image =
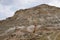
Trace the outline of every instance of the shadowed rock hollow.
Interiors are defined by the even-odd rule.
[[[22,9],[15,12],[15,15],[6,19],[6,20],[2,20],[2,21],[0,21],[0,34],[2,34],[5,33],[6,30],[10,29],[10,28],[13,28],[13,27],[20,27],[20,26],[25,26],[27,28],[27,27],[30,27],[30,25],[35,25],[36,24],[38,26],[39,25],[41,26],[42,29],[39,29],[40,31],[36,33],[39,33],[43,29],[45,30],[45,29],[48,29],[48,30],[57,30],[60,29],[60,8],[57,7],[54,7],[54,6],[49,6],[50,5],[42,4],[42,5],[39,5],[35,7],[29,8],[28,9]],[[16,36],[12,38],[11,40],[13,40],[13,39],[15,40],[14,38],[15,38]],[[5,38],[5,37],[1,37],[1,39]],[[31,40],[37,40],[37,39],[31,39]],[[39,39],[39,40],[44,40],[44,39]],[[32,34],[34,37],[35,35],[33,35],[33,33]],[[28,34],[30,34],[29,32]],[[25,33],[25,32],[22,32]],[[29,35],[30,38],[30,35]],[[47,27],[45,28],[45,27]],[[19,32],[17,31],[17,32]],[[10,32],[9,32],[10,33]],[[17,34],[17,33],[16,33]],[[9,34],[10,35],[10,34]],[[44,36],[44,35],[43,35]],[[17,39],[16,39],[17,40]],[[29,39],[30,40],[30,39]],[[47,39],[46,40],[47,40]]]

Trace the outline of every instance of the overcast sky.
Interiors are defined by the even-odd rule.
[[[43,4],[47,4],[55,6],[60,7],[60,0],[0,0],[0,20],[4,19],[8,17],[13,16],[14,12],[19,9],[23,9],[32,7]]]

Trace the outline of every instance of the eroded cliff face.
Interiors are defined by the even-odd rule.
[[[4,20],[0,21],[0,34],[4,33],[5,31],[11,28],[14,28],[15,30],[15,27],[19,27],[24,26],[25,28],[23,30],[27,28],[28,31],[29,29],[28,28],[32,26],[30,25],[38,25],[36,26],[40,25],[39,26],[37,29],[40,31],[36,33],[41,33],[39,32],[43,30],[41,29],[45,30],[45,29],[48,30],[59,30],[60,28],[60,8],[54,7],[55,6],[51,6],[44,4],[41,5],[38,5],[38,6],[27,9],[23,9],[16,11],[14,16],[6,19],[7,20]],[[14,39],[10,39],[12,40],[15,39],[13,40],[18,40],[16,39],[12,38]],[[40,39],[38,40],[42,40],[44,39]],[[32,35],[34,36],[36,35],[33,35],[33,32]],[[31,29],[30,33],[32,31]],[[11,32],[10,30],[9,34]],[[38,29],[39,27],[40,29]],[[29,32],[28,34],[30,34]],[[33,40],[35,40],[34,38]],[[33,28],[34,30],[34,27]],[[21,31],[21,30],[20,29],[20,31]],[[24,34],[24,31],[23,32]],[[5,32],[5,34],[6,34],[6,33]],[[17,33],[16,32],[16,34],[17,34]],[[19,34],[18,33],[18,35],[19,35]],[[15,36],[16,38],[16,35]],[[43,36],[44,36],[44,35],[43,34]],[[30,36],[29,35],[29,37],[30,37]],[[7,40],[7,39],[6,38],[6,40]],[[24,40],[25,40],[25,39],[24,38]],[[30,39],[29,38],[29,40],[30,40]],[[32,40],[32,39],[31,38],[31,40]],[[37,39],[36,38],[36,40],[37,40]],[[47,39],[46,38],[46,40],[47,40]]]

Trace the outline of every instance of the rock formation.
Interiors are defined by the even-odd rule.
[[[39,5],[35,7],[29,8],[28,9],[22,9],[15,12],[15,15],[13,17],[10,17],[5,20],[0,21],[0,34],[1,34],[1,37],[0,37],[1,39],[5,38],[5,35],[7,37],[9,36],[10,37],[11,36],[11,38],[9,39],[9,38],[3,40],[22,40],[23,39],[24,40],[26,39],[26,40],[44,40],[44,39],[37,39],[37,36],[34,35],[38,35],[38,38],[40,38],[41,35],[38,35],[40,33],[40,34],[43,34],[43,36],[41,37],[42,38],[42,37],[45,38],[44,35],[46,35],[54,31],[56,32],[59,33],[59,30],[60,30],[60,8],[57,7],[54,7],[54,6],[50,6],[46,4]],[[17,35],[28,35],[29,39],[26,38],[26,37],[23,36],[24,38],[21,39],[19,38],[20,36],[17,36]],[[34,30],[34,27],[33,26],[35,26],[36,25],[37,27],[35,29],[36,29],[36,33],[35,32],[33,33]],[[50,36],[49,37],[47,36],[47,39],[45,39],[45,40],[50,40],[49,38],[50,38]],[[8,32],[6,32],[8,29],[10,29]],[[30,35],[31,35],[31,38],[30,38]],[[33,26],[31,26],[32,24]],[[11,30],[10,28],[12,28]],[[23,31],[21,32],[21,30]],[[7,36],[6,34],[8,34]],[[23,29],[22,26],[23,26]],[[18,30],[18,31],[15,31]],[[32,27],[30,28],[30,27]],[[15,30],[13,31],[13,30]],[[45,33],[45,32],[47,32]],[[14,34],[14,33],[16,33]],[[46,33],[48,33],[46,34]],[[56,34],[56,35],[58,35]],[[4,35],[2,36],[2,35]],[[21,27],[21,28],[20,28]],[[19,28],[20,28],[20,29]],[[44,33],[45,33],[45,34]],[[53,33],[52,33],[53,34]],[[55,38],[55,37],[54,37]],[[16,39],[15,39],[16,38]],[[25,38],[25,39],[24,38]],[[31,39],[32,38],[32,39]],[[36,39],[35,39],[36,38]],[[52,40],[52,39],[51,40]]]

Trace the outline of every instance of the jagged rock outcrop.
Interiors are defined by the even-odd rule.
[[[47,27],[48,29],[55,29],[53,30],[58,29],[60,28],[60,8],[52,6],[47,5],[45,4],[41,4],[43,5],[38,5],[38,6],[27,9],[23,9],[16,11],[14,16],[12,17],[10,17],[5,20],[0,21],[0,34],[4,33],[6,30],[12,27],[24,26],[27,27],[31,25],[36,25],[34,24],[39,25],[41,25],[41,28],[43,28]],[[52,27],[53,28],[51,28],[51,27]],[[12,38],[12,40],[13,40],[13,39]]]

